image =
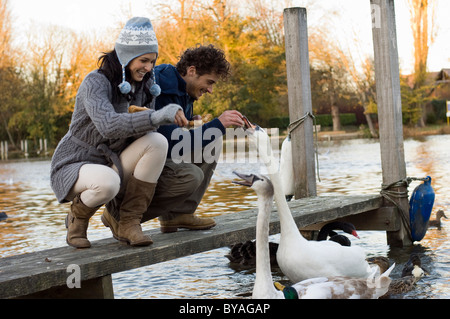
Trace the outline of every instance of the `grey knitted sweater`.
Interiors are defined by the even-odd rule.
[[[147,112],[128,113],[128,105],[144,106],[145,101],[145,95],[142,88],[136,93],[134,99],[129,103],[123,96],[118,103],[112,104],[112,91],[110,82],[104,75],[95,70],[87,75],[83,81],[77,93],[74,111],[68,133],[62,138],[54,152],[51,164],[50,178],[51,186],[57,198],[60,203],[67,202],[66,197],[77,180],[79,171],[82,165],[90,163],[95,164],[112,165],[111,157],[117,158],[124,149],[133,141],[150,131],[155,131],[160,125],[173,123],[176,112],[182,108],[177,105],[171,104],[160,110],[154,111],[154,99],[151,105],[145,105],[151,109]],[[152,86],[150,82],[144,85]]]

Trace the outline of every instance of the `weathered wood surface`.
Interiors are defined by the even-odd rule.
[[[23,296],[55,287],[66,285],[67,278],[71,273],[67,271],[67,267],[72,264],[78,265],[81,270],[82,289],[85,281],[106,276],[110,280],[110,274],[158,263],[230,245],[255,238],[257,209],[253,209],[236,213],[223,215],[215,218],[218,225],[209,231],[180,231],[176,233],[164,234],[157,229],[146,231],[154,239],[154,244],[147,247],[130,247],[111,238],[93,241],[90,249],[78,250],[68,246],[15,256],[0,259],[0,298],[11,298]],[[301,228],[314,224],[371,211],[373,213],[382,206],[383,200],[380,195],[360,195],[358,196],[330,196],[303,198],[289,203],[292,213],[297,225]],[[272,235],[280,232],[278,214],[272,213],[270,231]]]
[[[308,43],[307,12],[305,8],[288,8],[284,10],[284,18],[286,61],[290,123],[292,123],[302,118],[307,114],[312,114],[312,105],[310,71]],[[291,132],[292,146],[292,156],[294,160],[294,179],[295,183],[294,187],[296,199],[313,196],[317,196],[316,185],[315,164],[314,157],[315,153],[313,135],[313,119],[308,116],[303,123]]]
[[[372,11],[372,28],[374,48],[375,74],[379,124],[382,172],[384,185],[389,185],[406,178],[406,166],[404,152],[401,96],[399,67],[394,0],[370,0]],[[402,247],[413,245],[408,233],[409,222],[405,222],[398,232],[388,232],[388,243],[392,246]],[[409,204],[407,196],[392,199],[402,208],[405,220],[409,221]],[[392,191],[406,193],[406,187],[391,188]]]

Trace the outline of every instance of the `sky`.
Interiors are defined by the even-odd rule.
[[[23,36],[32,25],[40,24],[47,25],[53,24],[70,28],[76,31],[86,31],[99,30],[117,27],[118,23],[124,18],[123,12],[128,11],[134,16],[146,16],[153,20],[157,19],[158,15],[155,5],[164,1],[161,0],[21,0],[9,0],[13,24],[18,37]],[[333,37],[354,54],[356,59],[360,56],[373,55],[373,51],[371,27],[370,0],[292,0],[290,1],[278,1],[278,3],[290,2],[291,6],[306,6],[308,13],[308,23],[312,25],[323,23],[328,24],[333,33]],[[438,32],[435,42],[430,48],[428,66],[429,71],[439,71],[443,68],[450,68],[450,20],[448,16],[450,9],[450,0],[435,0],[439,3],[436,18],[438,26]],[[411,73],[413,66],[413,40],[409,22],[409,11],[406,5],[407,0],[395,0],[400,67],[403,74]],[[338,14],[333,16],[325,14],[329,10],[334,10]],[[308,3],[314,3],[313,7],[308,7]],[[352,40],[356,37],[357,43]],[[280,10],[284,9],[281,5]]]

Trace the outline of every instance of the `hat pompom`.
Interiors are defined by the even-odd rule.
[[[150,89],[150,93],[154,96],[156,97],[160,95],[161,93],[161,89],[159,85],[155,83],[155,84],[152,85]]]
[[[131,92],[131,87],[130,83],[126,81],[126,78],[125,65],[122,65],[122,84],[121,82],[118,86],[122,94],[127,94]]]
[[[125,81],[123,82],[118,86],[120,90],[121,93],[123,94],[127,94],[131,92],[131,86],[129,82]]]
[[[152,71],[151,75],[153,83],[150,89],[150,93],[155,97],[158,97],[161,93],[161,88],[156,82],[155,74],[155,70],[153,68]]]

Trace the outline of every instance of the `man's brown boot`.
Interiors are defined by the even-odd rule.
[[[93,216],[100,206],[92,208],[88,207],[81,201],[80,194],[78,194],[73,200],[71,206],[71,210],[66,217],[65,222],[66,228],[68,229],[67,234],[66,240],[67,244],[76,248],[87,248],[91,247],[91,244],[87,238],[87,231],[89,223],[89,219]]]
[[[193,215],[195,214],[180,214],[173,219],[166,221],[160,219],[161,231],[162,233],[166,233],[175,232],[180,228],[185,228],[191,230],[204,230],[212,228],[216,225],[215,221],[211,218],[200,218]]]
[[[117,237],[118,240],[127,242],[132,246],[146,246],[153,243],[152,239],[148,236],[144,235],[140,223],[143,215],[147,210],[150,204],[154,194],[156,186],[156,183],[149,183],[137,179],[132,175],[126,187],[124,198],[120,207],[120,220],[118,224]]]

